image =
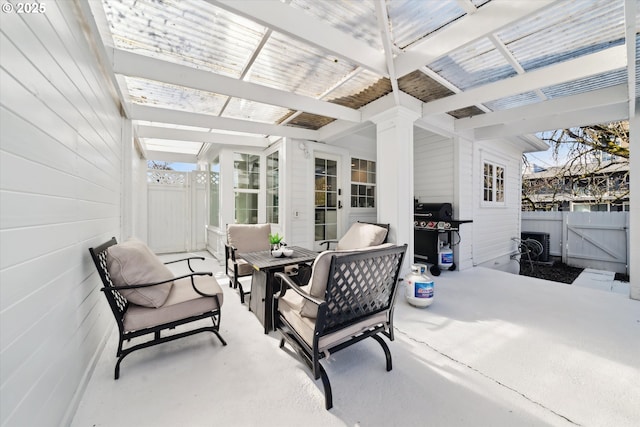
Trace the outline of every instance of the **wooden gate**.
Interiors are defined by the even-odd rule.
[[[567,216],[566,237],[566,263],[570,265],[575,266],[627,273],[628,262],[627,258],[628,250],[628,227],[627,220],[629,215],[613,215],[607,212],[587,212],[583,213],[573,212]]]
[[[207,214],[207,195],[206,186],[208,173],[204,171],[184,172],[161,170],[147,170],[148,194],[148,245],[154,252],[163,253],[192,251],[205,249],[205,230]]]

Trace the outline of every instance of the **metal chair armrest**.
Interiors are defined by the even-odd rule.
[[[325,302],[324,300],[312,296],[307,292],[295,283],[287,274],[280,272],[275,273],[275,278],[279,279],[281,283],[281,288],[279,293],[274,295],[274,299],[278,299],[285,295],[287,287],[289,288],[301,296],[305,299],[317,305],[319,305]]]

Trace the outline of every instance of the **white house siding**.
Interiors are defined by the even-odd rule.
[[[453,203],[454,195],[454,146],[452,140],[416,127],[414,131],[414,197],[421,202],[434,203]]]
[[[123,120],[83,32],[72,2],[45,2],[46,14],[0,14],[0,53],[2,57],[0,81],[1,160],[0,293],[0,424],[20,426],[64,425],[69,421],[94,359],[113,322],[99,287],[100,283],[87,249],[113,236],[119,236],[121,208],[121,140]]]
[[[454,164],[456,168],[454,178],[454,184],[456,197],[454,199],[454,210],[456,218],[463,220],[474,220],[474,206],[469,201],[473,200],[474,186],[473,169],[474,147],[471,141],[461,138],[454,139]],[[460,270],[473,267],[473,230],[476,226],[475,222],[469,223],[461,224],[459,232],[460,241],[455,248],[455,261]]]
[[[510,255],[514,253],[516,245],[512,238],[520,236],[521,166],[521,149],[510,142],[498,140],[474,142],[473,173],[474,178],[473,187],[473,256],[474,264],[513,272],[517,270],[517,262],[510,260]],[[483,159],[504,165],[506,169],[505,186],[505,207],[487,207],[482,204],[482,175]]]

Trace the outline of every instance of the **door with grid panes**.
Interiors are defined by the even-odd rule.
[[[339,179],[340,162],[338,156],[324,155],[321,154],[316,156],[314,161],[315,167],[314,179],[315,193],[314,201],[315,219],[315,243],[314,245],[317,250],[326,249],[325,246],[320,247],[320,242],[328,240],[337,240],[340,220],[338,212],[342,207],[341,194],[341,190],[338,185]]]

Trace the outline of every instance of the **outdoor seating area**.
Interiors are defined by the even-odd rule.
[[[640,426],[640,196],[640,163],[632,153],[640,147],[640,2],[636,0],[40,0],[29,3],[7,0],[0,15],[0,159],[0,426],[355,426]],[[536,270],[547,256],[584,271],[569,285],[511,273]],[[571,167],[525,179],[553,162]],[[542,249],[525,243],[527,234],[540,233]],[[523,212],[565,206],[578,211]],[[561,188],[562,203],[545,202]],[[575,158],[584,159],[585,167],[573,168]],[[578,144],[581,157],[570,158]]]
[[[481,424],[507,427],[523,425],[575,426],[635,426],[640,418],[640,381],[636,360],[640,350],[637,303],[624,295],[577,287],[480,268],[469,271],[443,273],[436,281],[435,302],[427,309],[414,308],[405,301],[400,283],[394,318],[395,339],[389,346],[393,355],[393,370],[385,372],[379,344],[369,339],[327,357],[323,362],[335,390],[333,410],[325,410],[322,385],[295,355],[279,349],[280,334],[274,331],[265,336],[258,319],[241,304],[234,290],[226,286],[225,268],[207,253],[162,255],[164,262],[193,254],[206,257],[204,269],[213,271],[225,294],[224,319],[219,330],[229,344],[222,348],[210,335],[200,334],[135,353],[127,357],[127,375],[113,381],[113,350],[119,338],[115,327],[108,336],[71,425],[77,427],[92,425],[211,425],[238,426],[265,425],[351,426],[355,425],[420,426],[428,425],[465,426]],[[169,265],[176,274],[188,272],[188,268]]]

